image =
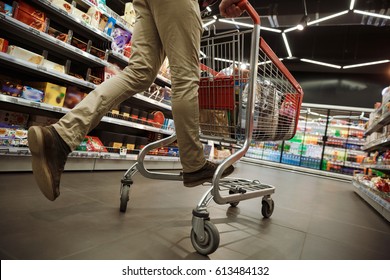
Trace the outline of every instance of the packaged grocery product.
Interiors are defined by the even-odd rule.
[[[105,28],[108,22],[108,18],[109,20],[108,16],[107,16],[103,14],[101,14],[98,27],[97,28],[102,31],[104,31]]]
[[[84,99],[85,95],[86,95],[84,91],[80,90],[78,87],[74,86],[68,86],[67,89],[63,106],[64,107],[71,109],[73,108]]]
[[[51,27],[49,27],[47,33],[48,34],[53,37],[61,41],[66,42],[67,42],[69,37],[68,34],[64,33],[61,32]]]
[[[8,95],[14,97],[20,97],[22,93],[23,89],[23,85],[22,85],[21,81],[13,79],[9,77],[4,76],[0,76],[0,89],[2,94]]]
[[[10,55],[23,60],[39,65],[41,65],[44,59],[44,57],[35,53],[19,47],[13,45],[9,45],[7,53]]]
[[[8,46],[8,41],[6,39],[0,38],[0,52],[7,52]]]
[[[60,64],[55,63],[46,59],[44,59],[42,65],[43,66],[47,68],[48,70],[52,71],[56,71],[61,73],[65,73],[65,66]]]
[[[30,5],[23,1],[18,1],[18,4],[14,12],[14,18],[40,31],[44,31],[46,26],[46,14],[40,10],[35,8],[35,7]]]
[[[27,114],[16,112],[1,110],[0,111],[0,123],[6,124],[9,125],[13,125],[21,127],[26,127],[29,117],[29,115]]]
[[[42,102],[44,98],[44,92],[35,88],[29,86],[25,86],[24,85],[23,90],[21,97],[28,100],[38,102]]]
[[[116,22],[115,18],[111,17],[110,17],[107,22],[106,26],[104,28],[104,33],[105,33],[110,36],[111,36],[112,32],[114,29]]]
[[[125,6],[124,20],[129,23],[130,26],[133,27],[135,22],[136,16],[136,15],[135,11],[133,7],[133,3],[126,3]]]
[[[12,6],[5,3],[1,1],[0,2],[0,13],[3,13],[9,16],[12,16],[12,12],[13,10]]]
[[[104,80],[107,80],[118,74],[121,70],[118,66],[111,64],[109,64],[109,65],[105,67],[104,72]]]
[[[74,37],[72,37],[71,44],[72,45],[83,51],[87,51],[88,44],[85,42],[78,39]]]
[[[72,14],[74,17],[87,24],[91,24],[91,17],[86,13],[85,13],[82,11],[76,8],[73,8]]]
[[[132,34],[130,32],[118,27],[116,27],[112,32],[111,37],[112,35],[113,40],[111,44],[111,47],[113,51],[123,54],[124,53],[124,49],[129,42],[130,42]]]
[[[67,12],[68,14],[72,14],[74,7],[69,3],[63,0],[51,0],[51,4],[56,7]]]
[[[90,23],[92,27],[98,28],[100,23],[101,12],[100,11],[97,7],[93,6],[89,8],[87,13],[90,17],[91,19],[91,23]]]
[[[43,102],[54,106],[62,107],[64,103],[66,91],[66,87],[60,86],[52,83],[46,82],[30,82],[28,84],[38,89],[43,91],[45,95],[44,96]]]

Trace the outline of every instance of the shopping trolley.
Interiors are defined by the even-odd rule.
[[[243,0],[238,4],[252,17],[254,24],[253,30],[241,32],[236,31],[223,33],[209,32],[201,41],[200,62],[201,77],[199,88],[200,133],[202,141],[212,142],[227,147],[232,150],[232,154],[220,162],[213,177],[210,187],[193,210],[192,227],[190,235],[192,245],[198,253],[205,255],[211,254],[218,248],[220,239],[218,229],[210,220],[207,207],[212,200],[219,204],[229,204],[234,207],[241,201],[262,196],[262,214],[266,219],[272,215],[274,208],[274,202],[270,196],[275,192],[275,187],[262,183],[258,180],[251,180],[239,178],[221,178],[225,169],[243,157],[253,141],[269,141],[286,140],[293,137],[296,130],[303,94],[301,87],[260,35],[260,20],[259,16],[247,0]],[[176,134],[147,145],[140,152],[136,163],[127,170],[121,182],[121,199],[120,210],[125,213],[129,196],[129,189],[133,182],[132,178],[138,171],[147,178],[163,180],[182,180],[182,174],[177,174],[147,171],[143,163],[145,158],[150,150],[173,143],[176,139]],[[248,50],[244,44],[250,40],[250,58],[245,57]]]

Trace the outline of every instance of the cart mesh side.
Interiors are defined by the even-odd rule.
[[[255,92],[251,93],[249,83],[252,72],[243,53],[249,51],[244,47],[250,33],[244,32],[235,33],[203,39],[201,49],[201,77],[199,89],[199,100],[201,133],[206,136],[220,137],[224,139],[239,142],[244,140],[245,132],[248,128],[246,117],[248,94],[253,94],[254,98],[254,109],[252,139],[260,141],[273,141],[290,139],[294,136],[302,97],[302,92],[298,89],[291,75],[264,41],[260,40],[258,63],[258,72],[255,82]]]

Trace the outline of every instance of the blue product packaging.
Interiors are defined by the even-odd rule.
[[[33,101],[38,102],[42,102],[44,98],[44,92],[40,90],[27,86],[25,86],[23,87],[22,98]]]

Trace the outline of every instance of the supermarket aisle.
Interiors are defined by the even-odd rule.
[[[206,259],[196,253],[191,244],[189,236],[191,228],[191,211],[207,188],[203,186],[190,189],[184,188],[180,182],[150,180],[136,175],[127,212],[119,213],[119,190],[122,172],[68,172],[64,174],[61,195],[54,203],[44,199],[34,182],[31,173],[0,174],[0,259]],[[276,192],[273,197],[275,204],[275,211],[270,219],[262,219],[260,198],[240,202],[237,209],[212,203],[209,209],[212,222],[218,227],[221,235],[220,247],[214,254],[210,255],[210,259],[374,259],[390,259],[390,224],[353,192],[352,184],[243,163],[239,163],[234,175],[241,178],[258,179],[276,186]]]

